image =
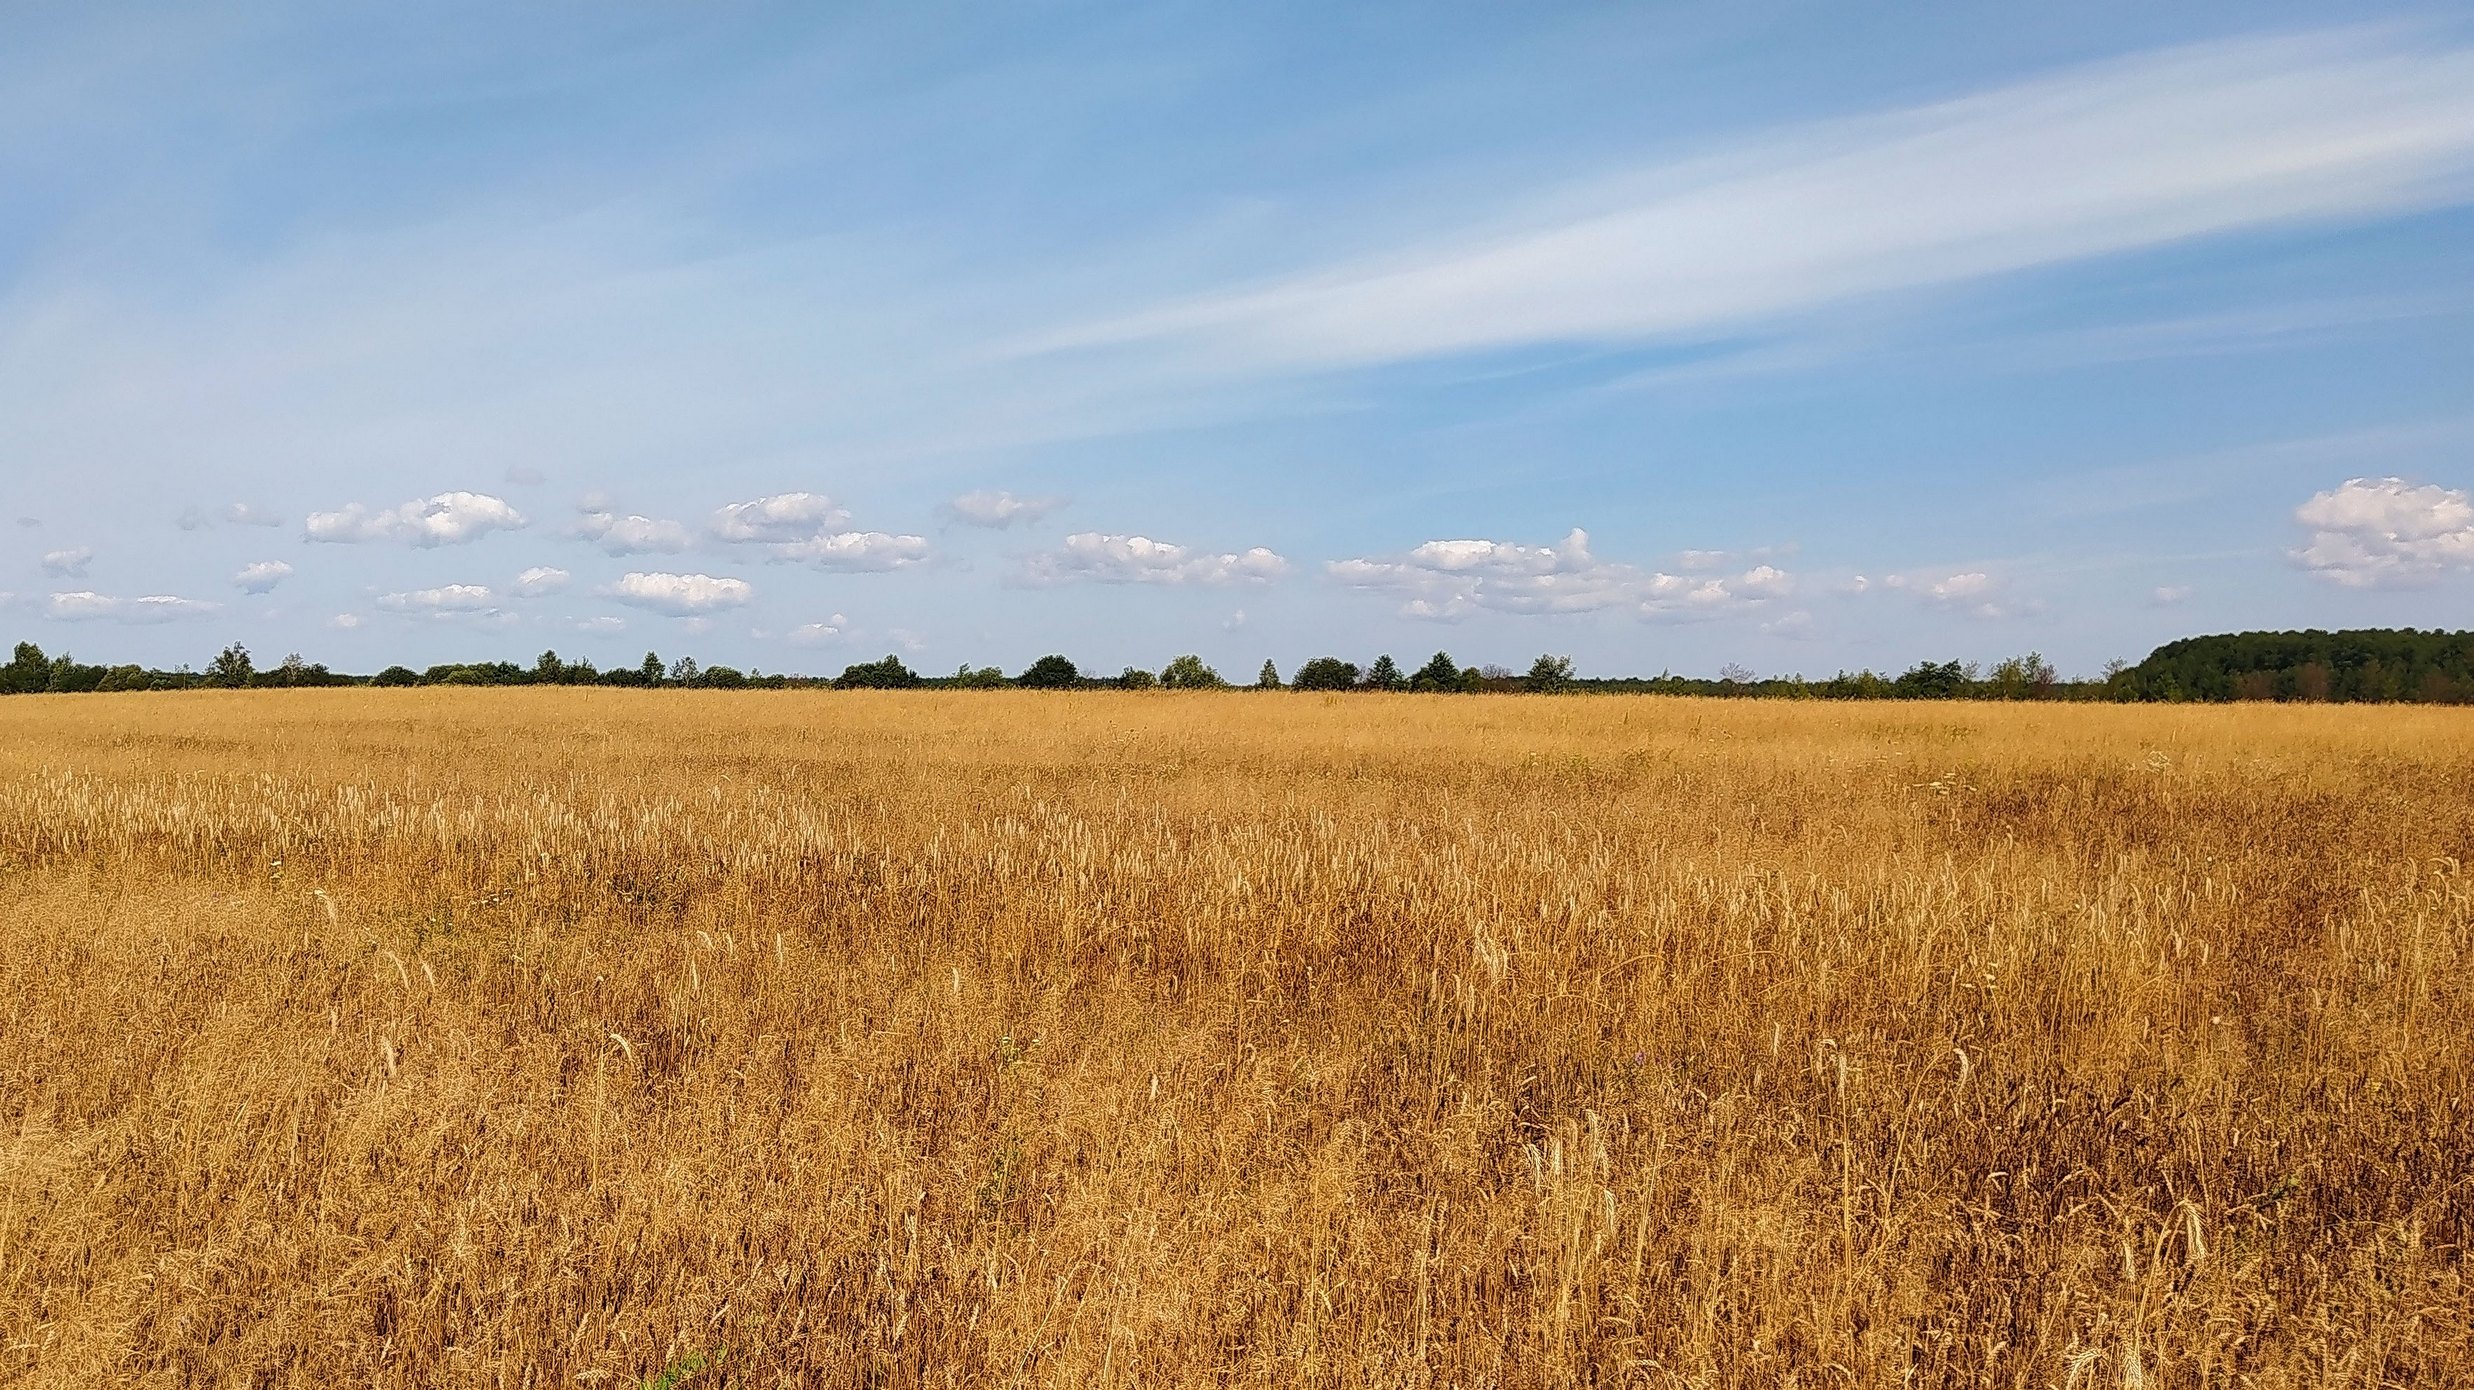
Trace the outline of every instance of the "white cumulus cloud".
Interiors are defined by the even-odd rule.
[[[848,631],[849,621],[844,614],[836,612],[824,621],[807,623],[792,629],[788,636],[791,641],[802,644],[812,644],[832,641]]]
[[[994,529],[1008,528],[1017,522],[1035,522],[1064,504],[1065,499],[1051,496],[1021,496],[1009,491],[983,489],[965,493],[951,499],[943,508],[947,515],[965,524]]]
[[[753,598],[753,586],[741,579],[695,574],[652,572],[629,572],[602,593],[619,602],[675,616],[691,616],[744,605]]]
[[[1327,576],[1347,586],[1400,597],[1403,617],[1452,622],[1482,610],[1523,615],[1619,611],[1646,619],[1714,615],[1783,596],[1792,591],[1792,576],[1770,565],[1761,565],[1734,576],[1684,576],[1601,559],[1592,553],[1586,531],[1576,528],[1555,545],[1530,545],[1486,539],[1434,540],[1397,557],[1344,559],[1326,565]]]
[[[467,615],[496,613],[498,600],[492,589],[485,585],[450,584],[438,587],[384,594],[374,601],[377,607],[390,612],[430,615]]]
[[[305,537],[313,541],[343,543],[386,541],[425,547],[468,542],[494,531],[519,529],[528,523],[525,517],[500,497],[456,490],[386,508],[373,509],[356,502],[335,511],[310,513],[305,524]]]
[[[849,513],[825,495],[805,492],[790,492],[727,505],[716,511],[710,528],[716,539],[733,544],[786,544],[804,541],[839,528],[849,520]]]
[[[52,593],[44,607],[45,615],[59,621],[107,621],[128,624],[154,624],[206,617],[220,610],[218,604],[168,595],[153,595],[124,599],[87,591]]]
[[[536,597],[560,591],[569,584],[571,577],[568,571],[555,567],[537,566],[528,568],[517,575],[514,584],[514,592],[521,597]]]
[[[42,569],[48,574],[58,577],[83,577],[95,555],[91,548],[79,547],[52,551],[44,554],[40,561]]]
[[[1817,624],[1812,612],[1798,609],[1761,624],[1761,631],[1770,636],[1797,641],[1812,640],[1817,634]]]
[[[1083,580],[1105,583],[1143,583],[1177,585],[1222,585],[1241,582],[1270,582],[1288,573],[1288,561],[1267,548],[1256,547],[1237,553],[1210,553],[1137,535],[1114,535],[1085,532],[1067,536],[1061,548],[1027,557],[1022,576],[1031,583]]]
[[[1997,585],[1986,572],[1977,571],[1952,574],[1926,583],[1922,591],[1930,598],[1944,602],[1965,602],[1979,599],[1991,593]]]
[[[1785,597],[1793,591],[1793,577],[1773,565],[1761,564],[1745,571],[1732,582],[1732,591],[1743,596],[1761,598]]]
[[[770,547],[776,558],[807,563],[821,569],[852,571],[887,571],[919,563],[928,558],[929,546],[924,537],[872,531],[848,531],[823,534],[804,541]]]
[[[2336,488],[2315,495],[2296,509],[2295,519],[2313,532],[2308,543],[2293,552],[2293,558],[2313,574],[2348,587],[2403,587],[2426,584],[2448,572],[2474,569],[2474,502],[2465,490],[2414,484],[2400,477],[2350,479]]]
[[[586,509],[576,528],[579,535],[598,544],[604,552],[613,556],[652,553],[676,554],[693,546],[694,537],[686,526],[678,522],[639,515],[617,515],[607,510]]]
[[[717,510],[709,528],[712,538],[725,544],[754,546],[771,559],[809,564],[818,569],[838,571],[890,571],[926,561],[930,544],[922,536],[845,529],[850,513],[824,495],[797,491],[729,505]]]
[[[1911,594],[1924,605],[1986,619],[2015,617],[2023,608],[2008,597],[2009,587],[2005,580],[1987,572],[1970,570],[1938,574],[1893,574],[1880,581],[1882,587]]]
[[[235,502],[224,508],[224,517],[228,522],[239,525],[270,528],[281,527],[284,523],[282,516],[250,504]]]
[[[232,584],[247,594],[262,594],[269,592],[293,574],[293,567],[282,561],[262,561],[246,565],[232,577]]]

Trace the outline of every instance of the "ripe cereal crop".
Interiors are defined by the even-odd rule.
[[[68,1386],[1692,1386],[2433,1386],[2474,1380],[2474,1114],[2467,1096],[2474,1030],[2474,723],[2452,708],[2103,706],[1348,695],[359,690],[21,698],[0,702],[0,1382]]]

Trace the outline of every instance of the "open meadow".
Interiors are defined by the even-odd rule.
[[[2391,1386],[2473,1381],[2474,719],[2456,709],[1759,702],[1580,697],[354,690],[0,700],[0,1382],[70,1386]]]

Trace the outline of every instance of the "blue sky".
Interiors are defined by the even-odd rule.
[[[2460,8],[2253,4],[1888,7],[1754,2],[1650,5],[376,6],[8,6],[0,34],[0,629],[88,659],[200,664],[228,640],[353,668],[558,651],[628,664],[645,652],[825,673],[892,649],[928,671],[1065,653],[1105,671],[1197,650],[1232,676],[1325,653],[1506,663],[1570,652],[1585,673],[1832,670],[2041,650],[2075,672],[2195,631],[2468,622],[2474,555],[2474,25]]]

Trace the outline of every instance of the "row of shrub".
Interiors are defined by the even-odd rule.
[[[511,662],[449,663],[418,670],[397,664],[368,677],[341,674],[292,654],[274,667],[260,669],[244,646],[228,646],[201,671],[95,666],[45,654],[33,643],[20,643],[11,664],[0,668],[0,693],[73,693],[90,691],[240,688],[585,685],[644,688],[1037,689],[1213,690],[1235,686],[1196,654],[1179,655],[1157,671],[1131,666],[1113,675],[1090,674],[1061,653],[1043,656],[1012,677],[997,667],[963,667],[947,676],[922,675],[896,655],[850,665],[837,677],[769,674],[648,653],[639,664],[605,669],[546,650],[529,667]],[[1589,680],[1575,676],[1570,657],[1541,654],[1524,675],[1500,666],[1461,666],[1448,652],[1438,652],[1412,672],[1382,654],[1364,667],[1335,656],[1308,659],[1285,681],[1273,661],[1264,662],[1250,688],[1318,692],[1551,693],[1593,689],[1777,695],[1778,684],[1730,676],[1714,682],[1670,676]],[[1952,662],[1946,668],[1924,665],[1898,681],[1878,682],[1887,695],[1968,693],[1929,678],[1937,671],[1961,672]]]
[[[579,685],[724,689],[818,687],[842,688],[1221,689],[1232,685],[1196,655],[1179,655],[1158,672],[1131,667],[1114,676],[1091,676],[1062,654],[1044,656],[1013,677],[994,667],[963,667],[951,676],[922,676],[896,655],[850,665],[837,678],[776,674],[699,663],[690,656],[670,662],[651,652],[637,665],[601,669],[589,660],[569,660],[547,650],[529,666],[504,661],[442,664],[419,669],[395,664],[369,677],[341,674],[292,654],[272,668],[259,668],[245,646],[226,647],[203,669],[148,670],[134,665],[99,666],[47,654],[35,643],[19,643],[9,664],[0,667],[0,694],[237,688]],[[1362,672],[1353,664],[1326,656],[1308,662],[1298,670],[1293,688],[1308,690],[1371,690],[1462,691],[1563,689],[1572,682],[1569,658],[1541,656],[1526,677],[1516,678],[1504,668],[1462,668],[1440,651],[1414,674],[1404,674],[1388,654]],[[1290,688],[1268,660],[1254,683],[1257,688]]]
[[[1579,677],[1569,657],[1541,654],[1523,675],[1501,666],[1461,666],[1445,651],[1407,672],[1386,653],[1364,667],[1336,656],[1304,661],[1285,681],[1272,661],[1264,662],[1251,688],[1326,692],[1511,693],[1608,692],[1766,698],[2186,701],[2272,700],[2474,703],[2474,633],[2382,629],[2231,634],[2169,642],[2136,666],[2115,662],[2095,679],[2063,680],[2042,656],[2033,652],[1984,667],[1958,661],[1920,662],[1893,677],[1867,670],[1811,680],[1799,675],[1764,678],[1732,665],[1718,677]],[[0,694],[225,688],[589,685],[644,688],[1029,689],[1226,689],[1233,685],[1196,655],[1179,655],[1157,672],[1130,667],[1112,676],[1087,673],[1063,654],[1043,656],[1012,677],[996,667],[963,667],[949,676],[922,676],[895,655],[850,665],[837,677],[774,674],[647,654],[639,664],[605,669],[546,650],[529,666],[504,661],[387,668],[371,677],[341,674],[293,655],[263,670],[240,644],[226,647],[201,671],[91,665],[21,642],[0,672]]]

